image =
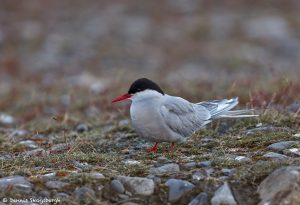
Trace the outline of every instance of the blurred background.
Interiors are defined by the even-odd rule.
[[[239,96],[242,106],[266,107],[272,105],[280,109],[299,110],[300,77],[300,2],[296,0],[251,1],[231,0],[218,1],[204,0],[153,0],[149,1],[131,0],[114,1],[46,0],[42,1],[34,0],[19,1],[11,0],[1,0],[0,12],[0,111],[16,116],[19,121],[27,121],[43,116],[50,116],[73,112],[83,113],[88,117],[117,109],[110,104],[110,99],[126,92],[132,81],[139,77],[148,77],[159,83],[170,94],[179,95],[193,101],[235,96]]]

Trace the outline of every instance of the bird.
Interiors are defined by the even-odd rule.
[[[127,99],[131,100],[130,111],[131,123],[136,132],[139,136],[155,143],[153,147],[146,149],[149,152],[157,152],[159,143],[164,142],[172,143],[169,149],[172,152],[176,143],[183,142],[197,131],[204,127],[209,123],[216,119],[225,118],[255,117],[259,115],[253,114],[253,110],[238,110],[230,111],[239,103],[237,98],[207,101],[197,103],[193,103],[183,98],[166,94],[158,84],[146,78],[140,78],[132,83],[127,93],[113,100],[112,103],[115,103]]]

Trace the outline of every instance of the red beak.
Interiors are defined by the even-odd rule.
[[[112,103],[113,103],[127,99],[131,97],[131,94],[125,94],[113,100]]]

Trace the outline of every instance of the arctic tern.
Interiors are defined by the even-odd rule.
[[[194,133],[215,119],[224,118],[254,117],[258,115],[250,114],[254,110],[237,110],[231,111],[238,103],[238,98],[208,101],[206,102],[192,103],[182,98],[165,94],[163,90],[154,82],[146,78],[141,78],[132,83],[128,92],[112,101],[113,103],[127,99],[133,100],[130,109],[130,114],[133,127],[140,136],[151,141],[155,142],[154,146],[146,150],[149,152],[157,151],[159,142],[171,142],[170,151],[173,151],[175,143],[184,141]]]

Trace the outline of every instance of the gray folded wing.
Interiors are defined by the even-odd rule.
[[[162,103],[161,108],[161,112],[164,123],[174,132],[184,137],[188,137],[189,136],[209,122],[211,117],[210,113],[204,106],[191,103],[179,97],[167,96]]]

